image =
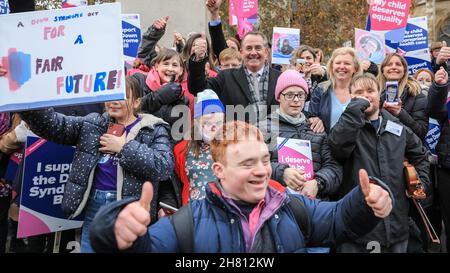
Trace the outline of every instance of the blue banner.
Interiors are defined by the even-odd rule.
[[[9,5],[8,0],[0,0],[0,15],[3,14],[8,14],[9,12]]]
[[[64,192],[64,188],[69,176],[74,153],[74,147],[60,145],[35,137],[27,137],[26,148],[24,159],[24,170],[20,203],[19,222],[17,237],[20,238],[81,227],[82,223],[79,219],[72,220],[68,220],[61,209],[61,204]]]
[[[429,129],[425,139],[425,142],[426,146],[430,151],[433,155],[437,155],[436,150],[436,146],[439,140],[439,139],[441,132],[441,128],[437,120],[430,118],[429,121]]]
[[[21,152],[16,152],[12,154],[11,154],[6,171],[5,175],[5,179],[8,181],[13,181],[16,175],[18,167],[21,161],[22,161],[23,155]]]
[[[122,24],[123,46],[123,52],[125,61],[134,61],[137,55],[138,50],[141,40],[141,34],[140,21],[139,14],[122,14]]]
[[[418,70],[422,68],[426,68],[431,70],[431,60],[428,43],[427,17],[417,17],[415,18],[409,18],[405,33],[404,39],[399,45],[397,50],[399,54],[403,55],[408,63],[409,70],[409,74],[412,75]]]

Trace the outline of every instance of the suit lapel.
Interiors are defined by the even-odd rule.
[[[238,85],[239,85],[240,89],[245,96],[248,102],[249,105],[251,101],[251,97],[249,85],[246,74],[244,70],[243,66],[239,69],[235,69],[232,74],[234,78]]]

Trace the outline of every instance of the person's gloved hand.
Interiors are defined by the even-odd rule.
[[[352,109],[353,108],[361,110],[363,113],[370,107],[370,103],[368,99],[362,96],[352,95],[352,97],[351,101],[347,107],[348,108]]]
[[[163,105],[167,105],[173,103],[179,99],[182,95],[182,89],[181,84],[174,82],[175,76],[173,76],[171,81],[167,84],[159,88],[156,92],[156,99]]]
[[[17,126],[16,126],[14,130],[15,132],[17,141],[22,143],[26,142],[27,136],[29,135],[29,131],[30,131],[27,125],[24,121],[20,121],[22,122]]]

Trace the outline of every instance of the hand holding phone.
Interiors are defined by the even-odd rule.
[[[390,81],[386,82],[386,103],[395,105],[399,103],[398,100],[398,82],[396,81]]]
[[[166,215],[171,215],[178,211],[178,209],[163,202],[159,202],[160,207],[163,209]]]
[[[106,134],[105,134],[100,137],[100,142],[101,148],[98,150],[103,153],[107,153],[112,154],[120,152],[126,142],[126,136],[124,135],[125,129],[124,125],[119,124],[111,123],[108,127]]]
[[[120,137],[121,136],[122,136],[125,130],[125,127],[121,124],[114,123],[110,123],[108,127],[107,134],[109,134]]]

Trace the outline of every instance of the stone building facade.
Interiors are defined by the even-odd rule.
[[[441,41],[445,40],[449,46],[450,44],[450,0],[415,0],[412,4],[410,15],[412,17],[427,16],[428,20],[429,40],[430,42],[437,41]]]

